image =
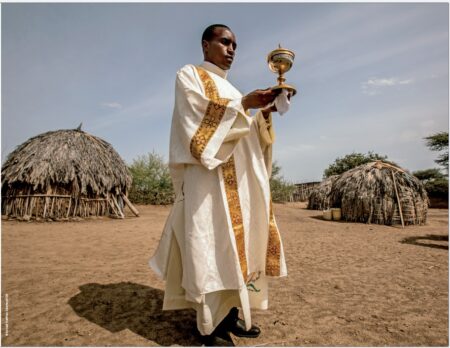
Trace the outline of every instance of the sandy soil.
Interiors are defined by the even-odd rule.
[[[307,210],[299,203],[274,206],[285,247],[289,277],[271,281],[269,311],[253,311],[253,321],[263,329],[258,339],[234,339],[236,345],[301,346],[405,346],[448,346],[448,210],[431,209],[427,226],[405,228],[326,221],[320,219],[320,212]],[[193,334],[196,324],[193,310],[161,312],[164,283],[156,278],[146,263],[156,246],[170,207],[139,206],[141,217],[128,216],[124,221],[102,218],[79,222],[47,223],[2,221],[2,346],[116,346],[199,345],[198,337]]]

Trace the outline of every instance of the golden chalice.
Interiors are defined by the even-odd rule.
[[[284,74],[291,69],[293,64],[295,55],[293,51],[283,48],[279,44],[279,48],[276,49],[270,52],[267,58],[268,65],[271,71],[278,74],[278,85],[272,87],[273,90],[280,89],[285,89],[291,92],[292,96],[296,94],[296,89],[292,85],[285,84],[285,80]]]

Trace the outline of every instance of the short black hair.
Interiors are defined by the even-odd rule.
[[[223,28],[227,29],[231,31],[231,29],[227,26],[223,24],[215,24],[208,26],[204,31],[202,37],[202,43],[204,40],[210,42],[214,36],[214,32],[215,28]]]

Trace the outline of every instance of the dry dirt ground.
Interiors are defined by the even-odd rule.
[[[319,211],[308,211],[299,203],[274,206],[282,235],[288,266],[288,277],[271,281],[269,311],[253,311],[253,321],[263,329],[258,339],[233,339],[237,346],[448,346],[448,210],[430,209],[428,225],[404,228],[328,221],[321,220]],[[2,346],[113,346],[200,345],[198,337],[193,333],[196,325],[193,310],[161,312],[164,283],[157,279],[147,263],[156,246],[170,207],[138,206],[142,216],[137,218],[130,215],[124,220],[101,218],[78,222],[30,222],[2,221]]]

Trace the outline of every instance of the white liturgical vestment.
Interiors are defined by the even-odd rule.
[[[197,310],[197,326],[202,335],[210,334],[232,307],[241,307],[247,329],[251,326],[250,308],[268,309],[267,277],[279,277],[287,275],[283,246],[272,209],[269,182],[272,164],[272,146],[274,135],[271,123],[272,116],[266,121],[259,110],[252,118],[247,114],[241,104],[242,94],[227,81],[225,71],[210,62],[203,62],[200,66],[186,65],[177,72],[175,102],[171,128],[169,166],[176,198],[166,223],[158,246],[149,264],[156,273],[166,281],[163,310],[193,308]]]

